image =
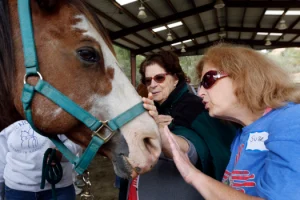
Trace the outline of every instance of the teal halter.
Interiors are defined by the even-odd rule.
[[[22,94],[22,101],[25,115],[27,120],[35,131],[43,135],[33,124],[31,105],[35,92],[38,92],[52,101],[87,126],[93,133],[91,141],[84,153],[80,158],[75,155],[59,140],[57,136],[49,137],[59,150],[70,162],[74,164],[77,173],[82,174],[86,169],[96,154],[99,148],[111,138],[118,129],[136,117],[145,112],[142,102],[139,103],[134,106],[113,119],[106,121],[100,121],[53,87],[50,84],[43,80],[42,76],[39,71],[32,24],[30,8],[30,0],[18,0],[18,10],[22,41],[26,71],[24,78],[24,86]],[[26,80],[30,76],[38,76],[39,80],[35,86],[29,85]],[[101,135],[100,131],[104,127],[109,129],[111,133],[107,136]]]

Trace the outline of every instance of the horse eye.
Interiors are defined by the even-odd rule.
[[[99,61],[99,55],[97,51],[93,48],[87,47],[82,48],[77,50],[77,55],[79,56],[80,60],[90,63],[95,63]]]

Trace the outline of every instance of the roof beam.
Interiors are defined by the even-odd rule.
[[[192,9],[181,12],[179,12],[173,15],[168,16],[161,18],[158,20],[154,20],[138,25],[125,29],[118,31],[115,32],[110,34],[110,38],[113,40],[139,31],[157,26],[163,24],[173,21],[178,20],[182,18],[188,17],[199,13],[214,9],[214,3],[212,3]]]
[[[176,39],[172,41],[168,42],[168,41],[141,48],[136,50],[135,51],[136,54],[139,54],[154,50],[155,49],[170,45],[174,43],[183,41],[188,39],[201,37],[203,36],[207,36],[211,34],[217,33],[220,31],[219,28],[215,28],[217,29],[213,29],[206,31],[197,33],[192,35],[188,35],[184,37]],[[279,33],[298,34],[300,31],[299,29],[294,29],[290,28],[285,30],[279,30],[275,28],[274,29],[270,28],[249,28],[243,27],[245,28],[235,27],[228,27],[224,30],[226,31],[239,32],[252,32],[256,35],[257,32],[266,32]]]
[[[239,7],[256,8],[299,8],[300,6],[300,2],[298,1],[286,1],[280,0],[282,1],[272,1],[272,3],[271,3],[268,1],[249,1],[246,5],[245,1],[227,1],[226,3],[226,7]]]
[[[88,3],[87,3],[88,5],[91,9],[92,10],[98,15],[109,21],[113,24],[123,29],[124,29],[128,28],[126,27],[117,21],[108,16],[104,13],[92,5]],[[133,34],[133,35],[140,39],[149,44],[153,44],[152,42],[147,39],[136,33]]]
[[[136,54],[139,54],[154,50],[155,49],[160,48],[166,46],[168,46],[174,43],[181,42],[185,40],[192,39],[190,38],[195,38],[203,36],[207,36],[207,35],[219,32],[219,30],[218,28],[207,31],[201,32],[191,35],[186,36],[181,38],[176,39],[172,41],[168,41],[161,43],[156,44],[136,50],[135,51]]]
[[[160,18],[156,12],[145,2],[143,4],[144,6],[147,10],[148,11],[152,14],[150,15],[152,15],[157,19],[159,19]],[[171,32],[177,39],[178,37],[178,35],[174,32],[172,32],[174,31],[165,25],[167,24],[164,24],[167,28],[169,32]],[[174,49],[176,49],[175,47]]]
[[[206,31],[205,27],[203,23],[203,21],[200,15],[200,13],[196,15],[198,17],[200,24],[200,28],[204,30],[205,31]],[[191,3],[194,9],[195,8],[197,7],[194,1],[195,0],[189,0]],[[209,39],[207,35],[206,38],[209,43]]]
[[[264,45],[265,41],[261,40],[260,41],[246,40],[236,40],[238,39],[231,40],[225,39],[224,41],[228,43],[239,44],[241,44],[251,46],[263,46],[263,49],[270,49],[286,47],[296,47],[300,46],[300,42],[291,43],[289,42],[279,42],[275,44],[277,45],[266,46]],[[184,56],[189,54],[189,52],[197,51],[202,50],[218,43],[219,41],[220,40],[215,40],[215,41],[197,45],[190,47],[186,48],[186,54],[184,53],[180,53],[180,50],[177,50],[174,52],[181,56]]]
[[[176,13],[177,14],[167,16],[159,19],[160,20],[155,20],[127,28],[110,34],[111,39],[113,40],[142,30],[152,28],[156,26],[187,17],[214,9],[214,1],[213,3],[207,4],[199,7],[184,11]],[[244,1],[227,1],[226,5],[226,9],[228,7],[237,7],[258,8],[299,8],[300,6],[300,1],[295,2],[293,1],[272,1],[272,3],[269,2],[271,1],[250,1],[246,5]]]
[[[115,6],[124,13],[137,23],[140,25],[141,25],[144,23],[141,21],[134,15],[118,3],[114,0],[110,0],[113,5]],[[155,33],[152,29],[148,28],[147,27],[148,31],[149,31],[154,35],[160,39],[160,40],[165,41],[164,38],[162,38],[159,34]],[[115,39],[110,38],[113,40]]]
[[[279,33],[283,33],[298,34],[300,31],[299,29],[295,29],[289,28],[284,30],[280,30],[275,28],[254,28],[242,27],[244,28],[238,27],[228,27],[227,26],[226,31],[239,32],[239,31],[244,32],[255,32],[253,33],[260,32]]]
[[[286,8],[281,16],[279,16],[277,20],[275,22],[272,27],[273,29],[276,28],[276,27],[279,22],[285,15],[289,8]],[[269,37],[269,33],[266,37],[265,35],[264,41],[265,40]],[[283,34],[281,35],[283,36],[280,36],[278,40],[281,40],[279,39],[285,35]]]
[[[132,51],[132,49],[122,44],[115,41],[113,41],[113,44],[118,46],[127,50]]]
[[[176,9],[170,0],[164,0],[166,1],[168,5],[175,14],[178,13],[177,9]],[[188,26],[186,24],[183,19],[180,19],[180,20],[185,28],[189,35],[193,34],[192,33]],[[198,44],[196,40],[192,40],[195,45],[196,45]],[[184,46],[186,47],[185,43]]]
[[[247,11],[247,7],[244,8],[243,16],[242,16],[240,24],[242,24],[239,26],[243,28],[244,27],[244,23],[245,17]],[[241,32],[239,32],[238,40],[239,38],[240,40],[241,34]],[[247,0],[246,4],[247,6],[247,3],[250,1],[248,0]]]

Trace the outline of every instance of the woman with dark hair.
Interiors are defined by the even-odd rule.
[[[199,97],[188,92],[185,75],[179,63],[178,57],[173,52],[160,52],[146,58],[141,64],[140,71],[142,83],[146,85],[149,93],[149,98],[154,101],[159,114],[153,117],[161,128],[166,124],[174,134],[174,138],[179,145],[181,151],[186,154],[195,167],[210,176],[216,179],[221,180],[230,155],[229,147],[234,135],[235,129],[230,125],[215,119],[210,118],[204,108],[202,101]],[[145,200],[179,200],[186,199],[191,200],[202,199],[201,195],[192,187],[184,181],[172,160],[172,155],[166,138],[161,134],[162,140],[163,152],[156,166],[148,173],[139,176],[135,179],[129,181],[127,193],[127,199],[132,200],[138,199]],[[124,182],[122,188],[124,192]],[[125,199],[123,195],[120,199]]]
[[[163,134],[168,138],[176,165],[186,182],[194,186],[205,199],[221,200],[226,199],[235,200],[274,199],[281,200],[285,199],[294,200],[300,199],[300,90],[287,74],[274,63],[263,55],[253,50],[244,47],[220,44],[210,48],[203,57],[197,67],[198,73],[202,80],[199,86],[198,94],[202,99],[210,116],[229,120],[240,124],[242,128],[238,132],[231,146],[231,157],[223,177],[222,183],[211,178],[195,168],[187,156],[182,153],[181,148],[166,126]],[[156,113],[155,109],[151,107],[151,114]]]

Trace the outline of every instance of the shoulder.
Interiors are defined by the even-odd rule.
[[[187,93],[183,95],[182,98],[180,98],[177,104],[180,105],[181,105],[182,108],[192,110],[195,112],[202,112],[204,109],[204,105],[201,98],[195,95],[190,93]]]
[[[300,128],[300,104],[289,103],[289,104],[275,110],[274,112],[277,112],[275,117],[274,118],[270,123],[270,138],[285,139],[296,139],[300,141],[300,136],[299,132]]]
[[[272,125],[276,126],[277,125],[290,124],[294,124],[300,121],[300,104],[288,103],[288,104],[275,110],[274,111],[274,112],[276,116],[272,121]],[[299,125],[300,127],[300,124]]]
[[[184,126],[190,128],[192,123],[197,117],[199,115],[204,111],[204,106],[201,99],[199,97],[189,93],[185,93],[173,106],[171,115],[174,119],[174,123],[178,125]]]
[[[7,127],[0,132],[0,135],[8,135],[19,132],[25,130],[30,129],[31,127],[29,123],[25,120],[19,120],[21,121],[17,121]]]

